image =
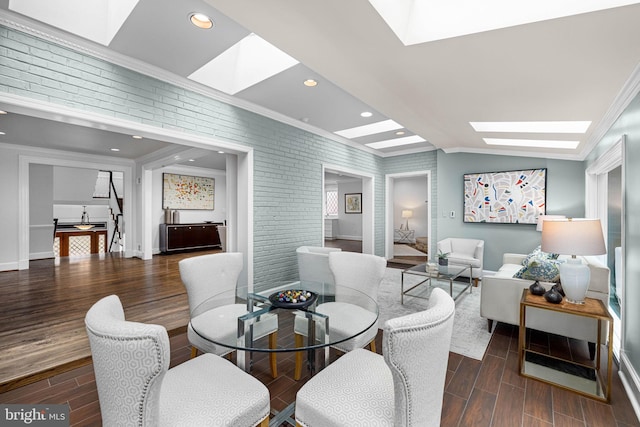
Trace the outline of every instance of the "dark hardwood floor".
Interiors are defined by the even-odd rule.
[[[179,278],[177,261],[194,253],[156,257],[152,260],[127,259],[111,256],[68,259],[57,262],[50,260],[32,262],[29,270],[0,273],[0,299],[3,303],[0,309],[0,403],[69,403],[72,426],[101,426],[98,398],[83,321],[87,309],[102,296],[116,293],[122,298],[127,319],[163,324],[170,331],[172,350],[172,367],[189,359],[190,349],[184,332],[188,317],[186,294]],[[612,427],[640,426],[618,377],[615,372],[611,404],[602,403],[559,388],[521,377],[517,372],[517,328],[499,323],[482,362],[450,352],[442,415],[442,426],[495,426],[516,427],[549,426],[560,427],[573,426]],[[295,400],[295,394],[308,378],[308,373],[299,381],[293,380],[294,354],[285,353],[278,356],[278,378],[271,379],[267,356],[256,354],[252,374],[266,384],[271,394],[272,408],[279,410]],[[586,357],[586,344],[569,342],[561,345],[557,337],[532,333],[530,338],[539,351],[571,352],[574,357]],[[293,337],[278,337],[281,343]],[[376,348],[381,349],[381,333]]]

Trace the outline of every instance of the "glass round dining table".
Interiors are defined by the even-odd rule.
[[[309,281],[298,281],[273,285],[265,290],[251,290],[246,286],[222,292],[206,300],[191,312],[190,326],[197,335],[215,345],[238,350],[237,360],[238,366],[249,372],[249,352],[286,352],[325,349],[325,357],[319,362],[328,363],[329,347],[356,337],[369,329],[376,323],[378,316],[378,305],[372,298],[364,293],[348,287]],[[278,336],[292,336],[296,333],[305,337],[301,346],[296,346],[293,340],[283,340],[276,346],[270,345],[268,340],[262,339],[266,332],[277,329]],[[339,303],[345,310],[349,310],[351,320],[348,325],[340,324],[345,322],[331,322],[331,317],[336,316],[335,311],[325,309],[333,303]],[[310,366],[314,366],[314,351],[308,351]]]
[[[201,338],[214,345],[236,350],[237,365],[249,373],[251,369],[251,352],[283,352],[306,351],[308,365],[312,375],[329,363],[329,348],[333,345],[355,338],[376,325],[378,317],[378,305],[371,297],[362,292],[348,287],[309,281],[298,281],[269,286],[267,290],[254,290],[247,287],[240,287],[220,293],[206,300],[192,311],[189,327]],[[294,402],[282,411],[277,412],[268,425],[277,425],[290,418],[294,410]],[[265,337],[274,332],[279,336],[288,338],[279,341],[276,345]],[[291,337],[295,334],[303,338],[296,343]],[[316,351],[324,354],[316,358]]]

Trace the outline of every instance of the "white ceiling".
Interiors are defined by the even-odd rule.
[[[86,46],[121,61],[132,58],[168,72],[177,79],[184,79],[253,31],[301,63],[231,96],[206,88],[223,99],[294,125],[355,145],[397,138],[394,130],[348,141],[334,132],[389,119],[404,125],[405,136],[417,135],[429,141],[396,148],[366,149],[384,156],[440,148],[448,152],[463,152],[545,156],[553,158],[582,159],[608,126],[625,96],[624,88],[636,88],[640,53],[640,5],[632,5],[407,46],[403,44],[367,0],[326,0],[322,2],[279,0],[257,2],[245,0],[139,0],[107,46],[85,40],[38,21],[60,19],[60,7],[44,8],[42,0],[23,12],[38,16],[38,20],[8,10],[10,3],[24,4],[29,2],[0,0],[2,16]],[[131,143],[130,135],[114,134],[87,127],[82,135],[68,136],[77,128],[48,121],[26,126],[26,117],[0,116],[0,142],[41,145],[86,152],[99,151],[118,143],[127,147],[116,154],[134,159],[167,146],[165,142],[144,140]],[[531,134],[476,133],[468,122],[489,121],[559,121],[584,120],[593,122],[585,134],[547,134],[546,139],[580,139],[577,149],[503,147],[487,146],[482,138],[511,137],[530,139],[541,135]],[[210,15],[216,24],[212,30],[199,30],[187,22],[189,13],[196,11]],[[314,89],[303,86],[302,81],[312,77],[320,83]],[[370,118],[359,117],[365,109],[374,113]],[[87,2],[73,2],[78,9]]]

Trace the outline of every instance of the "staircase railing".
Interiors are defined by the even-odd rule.
[[[100,171],[104,174],[108,174],[107,191],[104,193],[104,175],[98,177],[96,188],[98,188],[100,183],[102,183],[102,192],[98,192],[99,196],[94,194],[94,198],[109,198],[109,212],[110,218],[114,226],[108,250],[108,252],[111,252],[114,244],[122,245],[121,241],[122,241],[124,231],[123,228],[123,199],[118,196],[117,190],[114,181],[112,171]],[[117,212],[113,211],[117,208]]]

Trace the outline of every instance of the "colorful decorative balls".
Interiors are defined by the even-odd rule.
[[[287,290],[279,293],[278,296],[278,301],[281,302],[291,303],[304,302],[311,297],[311,292],[303,290]]]

